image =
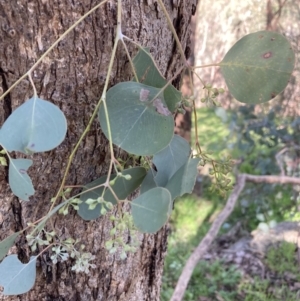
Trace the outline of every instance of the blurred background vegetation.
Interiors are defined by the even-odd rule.
[[[205,97],[202,83],[194,76],[194,80],[198,121],[193,121],[191,140],[192,147],[195,140],[194,134],[195,122],[197,123],[200,146],[214,158],[220,160],[229,156],[234,160],[235,164],[229,176],[234,183],[234,173],[246,173],[258,175],[278,175],[284,171],[287,176],[299,177],[300,171],[300,89],[299,82],[300,18],[300,0],[248,0],[244,1],[230,0],[199,0],[197,11],[194,20],[194,29],[193,34],[194,52],[190,62],[196,66],[220,62],[226,53],[236,41],[248,33],[263,30],[272,30],[282,34],[288,38],[296,54],[296,66],[289,84],[285,91],[267,104],[259,105],[246,105],[238,103],[226,90],[226,85],[218,67],[204,68],[197,72],[203,82],[217,88],[224,88],[226,92],[218,97],[219,107],[201,103],[200,99]],[[197,265],[183,300],[195,301],[226,300],[266,301],[281,300],[291,301],[300,299],[300,257],[296,243],[283,242],[268,248],[267,252],[259,259],[264,269],[269,271],[259,276],[246,273],[234,264],[225,263],[222,259],[208,256]],[[175,286],[187,259],[206,233],[215,217],[225,204],[227,198],[211,190],[212,184],[209,175],[210,166],[208,164],[200,169],[193,195],[185,196],[176,201],[170,224],[170,235],[163,279],[161,301],[169,301]],[[247,184],[232,215],[222,228],[220,238],[237,225],[243,230],[241,236],[249,236],[252,230],[260,229],[266,232],[277,224],[286,221],[300,221],[299,210],[300,206],[299,187],[288,185],[262,184]],[[216,243],[215,248],[222,248],[222,244]],[[189,89],[184,86],[183,93],[188,93]]]

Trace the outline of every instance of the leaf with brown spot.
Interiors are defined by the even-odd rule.
[[[223,74],[229,90],[234,97],[241,102],[251,104],[262,103],[268,101],[283,91],[287,85],[292,72],[294,68],[295,59],[295,55],[288,40],[283,36],[277,33],[266,31],[261,31],[247,35],[241,39],[228,51],[220,65]]]

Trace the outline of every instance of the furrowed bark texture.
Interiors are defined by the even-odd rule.
[[[105,4],[88,17],[59,44],[36,69],[32,75],[40,98],[48,100],[59,106],[67,117],[68,125],[67,137],[63,143],[53,151],[31,156],[34,162],[33,166],[29,170],[36,192],[29,202],[24,202],[13,196],[8,184],[8,169],[0,166],[0,240],[25,227],[27,223],[35,221],[45,215],[50,207],[50,198],[55,195],[60,185],[69,155],[83,131],[102,92],[115,35],[117,7],[115,0]],[[42,300],[46,301],[81,300],[119,300],[126,301],[159,300],[161,277],[167,241],[167,231],[166,226],[155,235],[141,235],[141,246],[136,254],[130,256],[125,260],[120,260],[118,255],[109,255],[104,245],[109,238],[109,234],[112,224],[106,216],[91,222],[85,222],[78,217],[74,210],[66,217],[59,215],[52,219],[57,233],[62,239],[70,237],[80,239],[88,251],[96,255],[94,263],[98,266],[87,275],[71,272],[72,261],[52,265],[47,252],[38,260],[37,279],[34,288],[28,293],[18,296],[0,296],[0,300]],[[5,92],[19,77],[23,75],[58,37],[86,12],[96,5],[99,1],[47,0],[14,0],[10,1],[0,0],[0,93]],[[156,1],[127,0],[122,2],[123,33],[144,46],[149,47],[162,73],[169,79],[181,65],[180,57],[165,18]],[[67,185],[82,185],[106,173],[110,158],[107,141],[101,133],[98,121],[94,121],[92,128],[77,152],[67,179]],[[184,50],[189,54],[189,22],[196,5],[196,0],[176,1],[164,1],[179,36]],[[0,102],[0,127],[11,112],[34,94],[27,78]],[[120,45],[110,80],[110,86],[122,81],[130,80],[132,76],[129,63],[124,50]],[[25,234],[19,237],[14,248],[10,251],[18,254],[21,260],[26,261],[31,254],[26,243]],[[129,44],[130,55],[136,54],[136,48]],[[126,157],[124,153],[116,149],[116,157]],[[20,153],[13,156],[21,157]],[[177,86],[179,81],[175,80]]]

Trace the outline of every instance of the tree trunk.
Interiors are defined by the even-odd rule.
[[[110,1],[102,6],[83,21],[48,55],[32,74],[39,97],[50,101],[59,106],[66,116],[68,124],[67,136],[63,143],[53,151],[31,156],[34,162],[33,166],[29,170],[36,192],[29,202],[23,202],[13,195],[7,182],[8,169],[0,165],[0,193],[1,205],[0,210],[1,240],[16,231],[23,229],[29,222],[33,222],[44,216],[51,206],[50,200],[56,193],[62,180],[68,157],[86,126],[96,104],[101,95],[114,40],[117,8],[115,1]],[[48,259],[50,255],[46,251],[38,261],[37,278],[34,288],[28,293],[18,296],[0,296],[0,300],[58,300],[113,300],[132,301],[159,300],[162,270],[167,244],[167,226],[154,235],[140,235],[141,245],[137,253],[129,256],[126,260],[121,260],[117,254],[111,256],[105,248],[112,222],[105,216],[91,222],[84,222],[74,210],[66,216],[56,215],[52,220],[58,235],[61,239],[71,237],[78,240],[86,246],[86,250],[97,256],[94,262],[97,267],[88,274],[77,274],[71,271],[72,261],[68,261],[54,265]],[[52,0],[54,1],[0,0],[0,92],[5,91],[32,66],[37,59],[45,52],[58,37],[86,12],[96,5],[99,1]],[[123,33],[140,44],[149,47],[162,73],[169,79],[180,66],[180,55],[161,9],[155,0],[125,0],[122,4]],[[107,141],[101,133],[98,121],[94,121],[92,128],[82,143],[74,159],[67,180],[67,185],[83,185],[100,176],[106,174],[110,157]],[[175,1],[163,0],[176,29],[184,50],[188,53],[190,17],[195,10],[196,0]],[[14,109],[32,96],[33,92],[29,82],[26,78],[0,104],[0,126]],[[124,48],[119,46],[110,81],[110,86],[133,78]],[[20,259],[28,259],[31,254],[24,234],[16,241],[16,246],[10,252],[17,253]],[[116,148],[117,157],[123,157],[127,155]],[[129,50],[132,55],[136,52],[136,48],[129,44]]]

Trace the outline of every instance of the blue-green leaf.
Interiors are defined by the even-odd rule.
[[[186,193],[191,193],[195,184],[195,182],[197,174],[197,166],[199,162],[199,158],[192,158],[194,159],[189,159],[187,163],[182,166],[172,177],[168,182],[165,188],[169,190],[171,194],[172,200],[173,200],[179,196],[181,196]]]
[[[188,161],[191,149],[187,141],[178,135],[174,135],[172,140],[168,146],[159,152],[154,155],[153,159],[153,163],[156,165],[157,173],[154,179],[158,186],[163,187],[167,184],[170,178],[175,174],[178,169]]]
[[[106,99],[109,118],[112,137],[112,142],[126,151],[132,154],[141,155],[152,155],[158,152],[167,146],[173,137],[174,123],[173,117],[165,104],[164,99],[159,89],[134,82],[124,82],[116,85],[107,92]],[[108,138],[108,128],[105,114],[104,105],[102,105],[99,112],[99,117],[102,130]]]
[[[32,182],[30,178],[27,173],[28,168],[32,165],[32,160],[26,159],[10,159],[9,170],[9,183],[13,193],[18,197],[23,200],[25,201],[29,201],[29,197],[34,194],[35,191],[33,187]]]
[[[30,261],[26,264],[21,263],[16,255],[9,255],[1,262],[0,267],[0,285],[4,287],[3,295],[17,295],[25,293],[29,291],[33,286],[35,282],[36,276],[36,261],[37,257],[31,257]]]
[[[136,72],[139,81],[144,84],[147,85],[158,88],[164,87],[168,83],[163,77],[159,71],[156,65],[154,60],[149,52],[149,49],[145,48],[144,49],[140,49],[136,56],[134,57],[133,62]],[[181,93],[170,84],[164,91],[164,98],[167,106],[170,111],[174,112],[178,105],[181,101]]]
[[[229,50],[220,64],[222,72],[229,90],[234,97],[241,102],[245,103],[254,104],[262,103],[268,101],[278,95],[287,85],[295,64],[295,55],[289,42],[283,35],[274,32],[266,31],[259,31],[259,32],[248,34],[241,39]]]
[[[147,233],[154,233],[158,231],[167,221],[169,217],[171,204],[172,205],[170,192],[164,188],[158,187],[152,189],[141,195],[137,198],[132,201],[131,205],[131,209],[134,223],[137,228],[140,232]]]
[[[22,232],[16,232],[6,238],[0,242],[0,261],[5,257],[8,251],[14,244],[15,240],[19,235]]]
[[[122,177],[118,177],[112,187],[117,197],[121,200],[125,199],[132,192],[139,187],[143,180],[146,175],[146,170],[142,167],[135,167],[122,171],[122,175],[130,175],[132,179],[128,180]],[[96,188],[81,195],[80,199],[84,203],[79,204],[79,208],[78,213],[84,220],[93,220],[98,218],[101,214],[101,205],[99,204],[92,210],[89,209],[89,205],[85,203],[89,199],[96,199],[102,195],[104,187]],[[86,185],[83,191],[93,188],[105,183],[107,176],[103,176],[98,179]],[[105,201],[110,202],[113,204],[116,204],[116,200],[114,196],[108,188],[103,197]],[[113,180],[117,175],[111,175],[110,180]]]
[[[140,194],[142,194],[149,190],[158,186],[154,179],[155,175],[156,175],[156,171],[151,168],[152,169],[149,169],[146,176],[143,181],[141,185],[140,192]]]
[[[64,139],[66,134],[67,128],[66,118],[60,109],[56,106],[48,101],[43,100],[37,97],[32,97],[16,109],[8,118],[3,125],[0,131],[0,144],[4,146],[9,151],[19,151],[27,154],[28,153],[43,152],[48,151],[58,146]]]

